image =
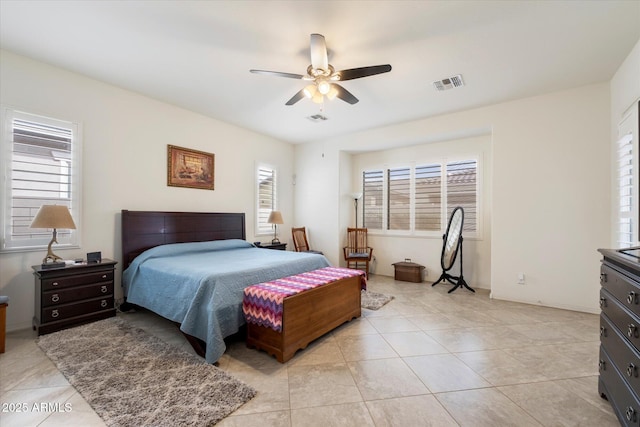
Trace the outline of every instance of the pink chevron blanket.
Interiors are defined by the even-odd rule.
[[[336,267],[327,267],[250,286],[244,289],[244,295],[242,308],[247,322],[271,328],[278,332],[282,331],[283,302],[285,298],[344,278],[360,276],[362,289],[366,289],[366,281],[363,271]]]

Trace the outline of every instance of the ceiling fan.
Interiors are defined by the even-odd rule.
[[[388,64],[348,69],[339,71],[335,71],[334,67],[328,63],[327,49],[324,36],[319,34],[310,34],[310,48],[311,64],[307,69],[306,75],[282,72],[251,69],[251,73],[270,75],[304,80],[312,82],[294,95],[285,105],[292,105],[305,97],[316,103],[323,103],[325,96],[330,100],[338,98],[350,104],[355,104],[360,100],[336,82],[351,80],[366,77],[391,71],[392,67]]]

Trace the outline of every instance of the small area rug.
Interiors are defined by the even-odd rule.
[[[388,296],[384,294],[365,290],[361,290],[361,307],[372,310],[377,310],[386,304],[394,298],[393,296]]]
[[[218,368],[118,318],[104,320],[42,336],[37,341],[39,346],[108,426],[210,426],[221,420],[255,396],[256,391]]]

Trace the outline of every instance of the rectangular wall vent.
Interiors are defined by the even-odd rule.
[[[464,86],[464,82],[461,75],[458,75],[450,77],[438,81],[434,81],[433,84],[437,91],[441,91]]]
[[[328,117],[325,116],[321,114],[314,114],[316,115],[308,116],[307,118],[312,121],[315,122],[320,122],[328,120]]]

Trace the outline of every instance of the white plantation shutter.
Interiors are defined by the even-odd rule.
[[[384,203],[383,198],[384,170],[363,171],[363,195],[362,200],[363,222],[363,227],[371,229],[383,229],[383,207]]]
[[[391,169],[387,170],[387,182],[388,194],[387,207],[388,211],[387,222],[387,229],[392,230],[410,230],[410,224],[411,190],[411,169],[407,167],[403,168]]]
[[[617,184],[618,190],[618,217],[617,244],[620,248],[633,246],[636,223],[634,219],[634,182],[633,177],[634,173],[633,148],[633,133],[625,133],[617,142]]]
[[[440,231],[442,227],[442,168],[440,164],[432,164],[434,165],[418,166],[415,169],[415,229],[425,231]]]
[[[460,206],[465,210],[464,231],[475,237],[479,236],[478,224],[479,218],[478,196],[479,192],[478,173],[478,160],[473,159],[461,161],[436,163],[368,171],[363,171],[363,211],[365,227],[372,229],[398,231],[418,232],[425,235],[444,232],[449,216],[455,207]],[[382,201],[386,195],[386,204]]]
[[[449,218],[454,208],[458,206],[462,207],[464,211],[464,224],[463,231],[470,232],[477,232],[477,163],[474,159],[466,161],[447,163],[447,181],[446,185],[447,203],[447,213],[446,218]]]
[[[51,239],[52,230],[28,228],[42,204],[63,205],[68,207],[78,226],[80,218],[80,166],[80,145],[77,124],[15,111],[3,108],[4,118],[3,150],[4,186],[6,192],[3,198],[3,250],[14,250],[46,246]],[[78,230],[59,229],[57,235],[58,247],[78,245]]]
[[[276,177],[276,170],[268,166],[260,165],[257,169],[257,208],[256,217],[257,219],[256,234],[267,234],[273,232],[273,225],[268,223],[269,214],[273,210],[277,210],[276,202],[277,198],[276,190],[277,186]]]

